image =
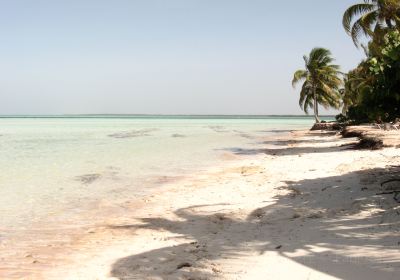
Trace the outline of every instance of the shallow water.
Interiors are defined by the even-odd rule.
[[[62,220],[77,213],[86,211],[88,206],[100,200],[115,201],[128,197],[138,197],[170,180],[223,163],[223,154],[239,148],[250,148],[264,137],[280,131],[309,127],[314,121],[310,118],[280,118],[276,117],[254,118],[238,118],[158,117],[117,117],[64,118],[0,118],[0,228],[16,230],[29,228],[30,223]]]

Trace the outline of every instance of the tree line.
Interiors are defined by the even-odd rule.
[[[319,105],[328,108],[342,109],[342,113],[336,117],[340,122],[359,123],[380,120],[388,122],[400,117],[400,0],[364,0],[363,2],[351,6],[345,11],[342,21],[345,32],[351,37],[356,47],[364,50],[366,57],[353,69],[347,73],[342,73],[338,65],[335,65],[330,50],[323,48],[314,48],[308,56],[304,56],[305,69],[295,71],[292,83],[293,87],[302,82],[300,93],[299,105],[308,114],[309,109],[313,109],[316,122],[320,122],[318,109]]]

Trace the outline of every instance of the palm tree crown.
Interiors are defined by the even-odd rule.
[[[363,3],[353,5],[347,9],[343,16],[343,25],[346,31],[352,38],[356,46],[359,46],[359,40],[363,34],[368,37],[373,37],[376,32],[386,27],[391,28],[400,24],[400,0],[364,0]]]
[[[340,76],[339,66],[332,64],[333,59],[329,50],[322,48],[314,48],[308,57],[304,55],[305,69],[296,71],[293,78],[292,84],[294,88],[298,82],[304,81],[300,94],[299,105],[307,114],[309,108],[313,108],[316,122],[320,122],[318,114],[318,104],[320,104],[326,108],[330,107],[339,108],[340,104],[340,98],[339,89],[342,83]]]

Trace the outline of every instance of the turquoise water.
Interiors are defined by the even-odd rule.
[[[236,147],[244,148],[253,146],[265,137],[276,131],[310,127],[313,122],[313,118],[289,117],[229,117],[135,116],[86,116],[84,117],[14,117],[0,118],[0,228],[12,229],[27,228],[32,223],[52,218],[65,217],[65,213],[85,211],[88,206],[100,200],[116,201],[130,197],[138,197],[159,186],[170,178],[174,178],[200,171],[223,162],[223,154]]]

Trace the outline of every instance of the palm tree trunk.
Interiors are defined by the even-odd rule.
[[[316,123],[320,123],[318,108],[317,96],[315,86],[313,90],[314,92],[314,113],[315,121]]]

